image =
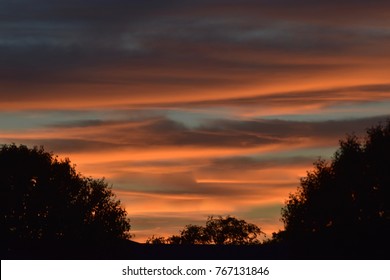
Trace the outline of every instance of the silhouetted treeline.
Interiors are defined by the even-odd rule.
[[[167,238],[153,236],[146,241],[146,243],[155,245],[162,244],[200,245],[212,244],[219,245],[255,245],[261,243],[260,237],[265,235],[257,225],[247,222],[228,215],[227,217],[217,216],[219,217],[209,216],[205,226],[194,225],[190,224],[185,226],[185,227],[180,233],[180,235],[173,235]]]
[[[386,259],[390,258],[390,150],[390,120],[384,125],[378,125],[368,129],[366,137],[361,139],[356,136],[352,135],[340,141],[340,147],[335,153],[330,162],[319,160],[314,163],[314,170],[308,172],[306,177],[301,179],[301,183],[296,193],[290,195],[285,205],[282,209],[282,220],[285,226],[284,230],[273,234],[273,238],[262,244],[259,248],[259,258],[264,258],[263,252],[274,252],[269,254],[269,258],[320,259]],[[181,236],[172,236],[178,240],[184,240],[188,236],[191,244],[207,244],[207,234],[204,227],[189,225],[181,232]],[[158,237],[150,239],[148,243],[175,243],[173,238],[167,240]]]
[[[366,137],[361,139],[353,135],[340,142],[340,146],[329,163],[321,159],[315,163],[315,169],[302,178],[300,186],[295,194],[291,194],[285,206],[282,210],[282,220],[285,226],[285,230],[275,234],[273,243],[282,243],[287,244],[293,255],[302,258],[320,258],[325,257],[334,258],[390,258],[390,241],[390,120],[384,125],[379,125],[368,129]]]
[[[285,230],[273,234],[273,238],[260,244],[259,236],[263,234],[259,227],[233,217],[209,217],[206,226],[187,225],[179,235],[170,238],[152,237],[147,244],[140,244],[129,240],[130,223],[111,190],[104,181],[84,177],[77,173],[68,160],[61,161],[40,149],[6,144],[0,151],[1,258],[50,259],[327,259],[390,259],[390,120],[385,124],[369,128],[365,138],[350,136],[340,142],[340,147],[330,161],[319,160],[301,181],[296,193],[290,195],[281,212]]]
[[[129,237],[130,224],[126,212],[120,205],[120,201],[116,199],[111,190],[103,179],[99,180],[87,178],[76,172],[75,167],[71,165],[69,159],[61,160],[40,148],[35,147],[31,149],[22,145],[18,146],[14,145],[3,145],[0,150],[0,222],[1,248],[3,253],[12,255],[14,250],[21,249],[19,245],[38,244],[61,244],[65,243],[112,242],[116,239],[125,239]]]

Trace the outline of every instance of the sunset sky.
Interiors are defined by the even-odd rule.
[[[83,175],[96,178],[105,177],[129,213],[135,241],[143,241],[152,234],[164,236],[177,233],[187,224],[204,224],[208,215],[232,215],[258,225],[270,236],[272,232],[282,228],[280,210],[288,196],[299,184],[299,180],[319,157],[329,159],[338,146],[338,141],[348,133],[362,134],[366,128],[390,117],[390,1],[330,0],[307,1],[297,0],[156,1],[80,0],[57,1],[45,0],[0,1],[0,144],[42,145],[62,158],[69,157]]]

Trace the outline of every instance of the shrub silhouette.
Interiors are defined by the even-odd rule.
[[[320,160],[316,161],[314,170],[307,173],[307,176],[301,179],[301,183],[296,193],[290,195],[282,212],[282,220],[285,226],[285,230],[274,235],[275,240],[287,242],[306,256],[311,255],[332,254],[337,251],[338,256],[358,256],[367,252],[373,256],[388,255],[390,230],[390,121],[385,125],[379,125],[368,129],[366,138],[360,139],[355,136],[349,136],[344,140],[340,141],[340,147],[335,153],[331,162]]]
[[[213,216],[209,216],[206,223],[206,226],[192,225],[193,224],[186,225],[179,235],[174,235],[168,238],[151,236],[146,242],[148,244],[204,244],[229,245],[239,245],[260,244],[260,236],[265,234],[261,231],[259,227],[252,223],[248,223],[244,220],[240,220],[231,216],[222,217],[222,216],[215,217]]]
[[[163,237],[159,236],[156,236],[152,235],[151,237],[146,240],[146,244],[157,245],[163,244],[167,244],[167,240]]]
[[[0,203],[1,235],[4,242],[13,243],[10,241],[26,240],[34,241],[41,240],[45,241],[68,240],[75,241],[92,240],[99,241],[113,239],[122,239],[129,238],[130,223],[126,216],[126,211],[120,207],[120,201],[115,199],[114,195],[103,178],[98,180],[87,178],[76,172],[75,167],[71,165],[69,159],[61,160],[40,148],[35,147],[31,149],[23,145],[18,146],[14,145],[3,145],[0,151]]]
[[[259,227],[252,223],[248,223],[244,220],[240,220],[230,216],[224,218],[220,216],[217,218],[211,217],[207,219],[205,230],[206,234],[209,238],[211,243],[218,244],[238,245],[253,244],[259,244],[260,242],[259,237],[264,234]]]

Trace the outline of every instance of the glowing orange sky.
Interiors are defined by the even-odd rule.
[[[63,158],[68,157],[85,176],[105,177],[125,206],[131,220],[135,240],[145,241],[148,236],[176,234],[187,224],[204,223],[208,215],[233,215],[259,225],[269,236],[283,226],[279,220],[281,206],[318,157],[330,158],[340,140],[348,133],[361,133],[368,127],[390,116],[390,4],[386,1],[341,1],[249,1],[98,1],[41,1],[37,6],[23,0],[2,4],[0,15],[0,143],[41,145]]]

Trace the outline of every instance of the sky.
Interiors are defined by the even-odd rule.
[[[61,158],[69,157],[83,175],[106,179],[127,211],[131,221],[134,240],[144,242],[147,237],[177,234],[186,224],[204,224],[209,215],[231,215],[258,225],[269,237],[284,226],[280,221],[280,211],[289,194],[295,191],[301,179],[319,157],[329,160],[343,137],[351,133],[362,135],[368,127],[390,118],[390,1],[332,0],[306,1],[302,0],[178,1],[86,0],[82,1],[18,0],[2,0],[0,4],[0,144],[41,145]]]

